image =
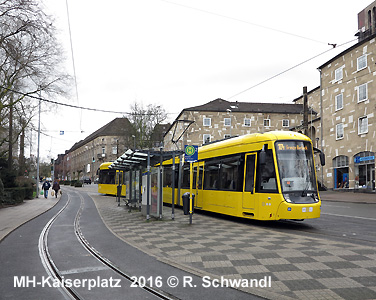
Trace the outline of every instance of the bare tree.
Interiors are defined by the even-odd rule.
[[[131,106],[131,112],[128,118],[129,118],[134,130],[135,142],[137,148],[151,148],[155,146],[155,142],[160,142],[153,140],[153,133],[155,133],[156,127],[164,122],[167,118],[167,114],[164,108],[163,109],[160,105],[150,104],[145,107],[141,103],[134,102]]]
[[[12,157],[12,148],[22,131],[31,125],[31,121],[35,114],[39,102],[27,96],[39,96],[41,92],[51,97],[58,94],[64,94],[64,88],[69,79],[68,75],[61,71],[62,55],[62,50],[56,39],[56,30],[53,24],[53,19],[44,13],[40,0],[0,0],[0,156],[4,157],[8,154],[10,161]]]

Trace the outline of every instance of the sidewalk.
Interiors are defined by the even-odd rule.
[[[376,248],[342,242],[328,239],[290,233],[285,233],[266,229],[255,222],[240,222],[217,218],[204,214],[193,214],[193,224],[189,225],[188,216],[184,216],[181,209],[175,209],[175,221],[170,220],[171,208],[165,207],[163,221],[151,219],[148,223],[138,210],[129,212],[125,206],[118,207],[114,198],[89,192],[106,226],[123,241],[163,262],[199,276],[209,276],[213,279],[242,280],[258,280],[270,277],[271,286],[260,288],[238,287],[238,289],[269,299],[340,299],[353,300],[376,299]]]
[[[344,202],[361,203],[376,204],[376,194],[374,193],[365,193],[349,191],[347,191],[349,192],[328,190],[329,191],[321,191],[319,192],[321,200],[324,201],[333,201]]]
[[[24,200],[24,202],[16,206],[12,206],[8,207],[0,208],[0,242],[10,233],[17,228],[30,220],[38,216],[53,207],[57,203],[60,198],[60,195],[58,198],[52,197],[49,192],[48,199],[45,199],[43,195],[39,195],[39,197],[31,200]]]

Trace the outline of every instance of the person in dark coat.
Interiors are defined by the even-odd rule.
[[[44,191],[44,196],[47,200],[48,194],[48,190],[50,189],[51,185],[47,180],[45,180],[42,186],[42,188]]]
[[[58,193],[60,189],[60,186],[56,178],[53,184],[52,188],[55,192],[55,197],[57,198]]]

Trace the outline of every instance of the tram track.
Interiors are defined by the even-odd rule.
[[[66,203],[47,223],[42,230],[39,237],[38,248],[42,264],[46,271],[49,277],[54,281],[62,282],[63,277],[53,261],[51,256],[49,252],[48,243],[47,243],[49,231],[55,221],[58,217],[66,208],[70,204],[70,199],[68,196],[68,200]],[[74,289],[63,284],[57,287],[66,299],[83,299]]]
[[[110,269],[134,286],[135,285],[140,289],[149,293],[158,299],[169,300],[178,300],[179,298],[154,287],[149,286],[146,284],[141,286],[134,278],[136,277],[126,273],[89,243],[82,232],[80,225],[80,220],[84,207],[85,200],[81,194],[78,193],[81,203],[74,220],[74,231],[77,239],[87,252],[94,258]],[[60,283],[57,287],[63,295],[65,299],[77,299],[82,300],[86,298],[81,295],[73,288],[64,284],[64,276],[58,268],[53,260],[48,247],[48,234],[53,224],[63,211],[68,207],[71,202],[71,197],[68,192],[68,199],[64,206],[50,219],[44,227],[39,237],[38,248],[40,257],[43,265],[51,281]]]

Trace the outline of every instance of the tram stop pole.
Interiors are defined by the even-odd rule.
[[[192,224],[193,206],[192,204],[193,196],[193,162],[190,162],[190,189],[189,206],[189,224]]]

